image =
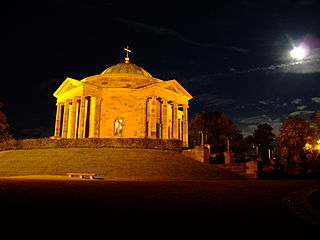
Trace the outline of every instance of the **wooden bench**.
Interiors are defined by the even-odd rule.
[[[90,179],[94,179],[94,177],[98,174],[94,173],[68,173],[66,174],[70,177],[76,176],[80,176],[78,177],[81,178],[81,179],[85,177],[85,176],[87,177],[88,175]]]

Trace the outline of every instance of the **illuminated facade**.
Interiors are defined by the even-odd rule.
[[[171,139],[181,139],[186,147],[188,144],[188,101],[193,97],[175,80],[171,80],[165,81],[155,78],[145,70],[129,61],[128,52],[130,51],[126,47],[127,55],[124,61],[108,68],[98,75],[90,76],[82,80],[76,80],[68,77],[55,92],[54,95],[57,99],[57,107],[54,137],[59,138],[148,138]]]

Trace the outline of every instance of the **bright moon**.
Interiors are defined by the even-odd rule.
[[[295,48],[291,50],[290,53],[291,57],[298,60],[302,60],[306,55],[307,54],[305,49],[304,49],[301,47],[293,47]]]

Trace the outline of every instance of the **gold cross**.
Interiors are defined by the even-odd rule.
[[[128,46],[125,48],[124,49],[126,52],[125,63],[129,63],[129,52],[131,52],[131,51]]]

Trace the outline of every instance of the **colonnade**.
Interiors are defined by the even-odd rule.
[[[68,138],[86,138],[91,137],[96,138],[100,138],[100,120],[105,121],[101,117],[101,98],[90,96],[82,96],[69,99],[57,103],[57,108],[55,124],[55,137]],[[131,126],[134,128],[144,127],[145,135],[140,137],[164,139],[179,139],[187,144],[188,140],[188,105],[178,104],[177,102],[158,97],[149,97],[144,100],[145,107],[143,107],[144,111],[139,114],[144,114],[143,118],[144,126],[137,124],[137,126]],[[122,136],[125,137],[133,137],[131,136]]]
[[[188,105],[179,104],[173,101],[167,100],[163,98],[157,97],[150,97],[146,99],[145,114],[145,136],[149,138],[170,139],[179,139],[184,142],[188,142]]]
[[[65,101],[57,103],[57,107],[55,125],[55,137],[70,138],[78,138],[95,137],[99,137],[100,120],[101,98],[94,97],[90,96],[83,96],[81,97],[75,97],[71,99],[66,99]]]

